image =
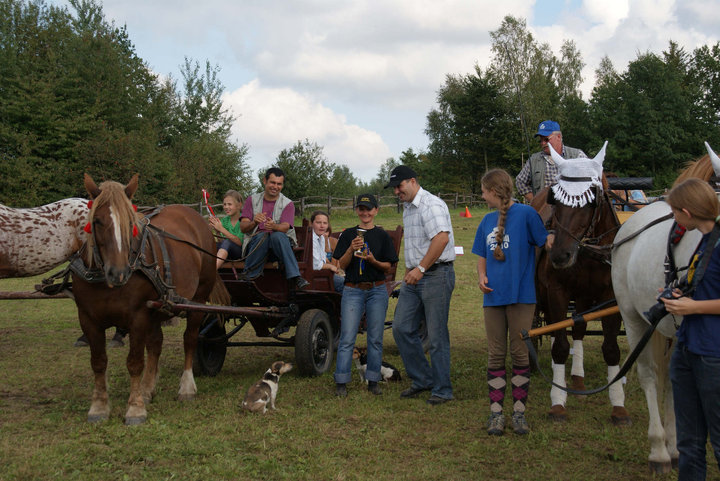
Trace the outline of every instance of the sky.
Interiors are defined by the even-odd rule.
[[[476,64],[485,69],[492,59],[490,32],[498,29],[506,14],[524,19],[537,42],[548,44],[557,57],[564,40],[574,40],[584,60],[582,95],[587,100],[594,84],[594,72],[603,56],[608,56],[619,73],[640,53],[661,53],[672,39],[690,53],[700,45],[713,45],[720,40],[720,2],[716,0],[259,0],[105,0],[102,4],[106,19],[125,26],[138,54],[157,74],[181,80],[180,69],[185,57],[220,67],[219,77],[225,88],[223,103],[235,116],[233,140],[249,145],[248,164],[254,173],[271,165],[281,151],[307,139],[323,147],[328,162],[347,166],[360,181],[372,180],[384,162],[410,148],[417,152],[427,150],[428,139],[424,133],[427,115],[436,105],[437,92],[448,74],[459,75],[473,72]],[[66,0],[49,0],[48,4],[67,5]]]

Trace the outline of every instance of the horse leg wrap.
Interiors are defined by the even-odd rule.
[[[560,386],[566,387],[565,374],[565,364],[556,364],[552,362],[553,380],[554,383]],[[557,387],[553,386],[550,393],[551,399],[551,405],[559,405],[566,406],[567,393]]]
[[[571,375],[574,376],[584,377],[584,359],[583,340],[573,340],[573,349],[572,360]]]
[[[487,381],[489,389],[490,407],[492,413],[500,413],[502,412],[506,386],[506,370],[502,369],[494,370],[488,369],[487,374]]]
[[[525,412],[527,399],[529,390],[530,378],[530,370],[529,366],[521,367],[517,367],[513,366],[513,375],[511,379],[513,400],[513,408],[514,412]]]
[[[624,379],[621,379],[611,385],[608,390],[609,396],[610,401],[612,406],[624,406],[624,400],[625,398],[623,386],[622,386]],[[608,366],[607,368],[608,376],[607,374],[608,382],[612,380],[617,374],[620,370],[620,366],[617,365],[613,366]]]

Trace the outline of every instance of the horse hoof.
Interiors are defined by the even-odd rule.
[[[630,426],[632,423],[629,413],[624,407],[620,406],[614,406],[612,410],[611,417],[611,421],[614,426]]]
[[[565,422],[567,419],[567,412],[564,406],[560,405],[553,405],[548,413],[548,417],[553,421],[558,422]]]
[[[585,391],[586,387],[584,383],[584,377],[575,375],[571,375],[571,389],[578,391]],[[573,395],[579,399],[585,399],[588,397],[585,395]]]
[[[184,402],[187,401],[194,401],[196,396],[195,394],[178,394],[178,401]]]
[[[99,423],[108,420],[108,415],[106,414],[97,414],[93,415],[88,415],[87,421],[90,423]]]
[[[85,347],[89,345],[87,338],[83,335],[76,340],[74,344],[74,347]]]
[[[650,471],[655,474],[665,474],[671,472],[672,468],[672,462],[657,462],[649,461],[649,467]]]
[[[108,342],[108,347],[110,348],[114,348],[123,347],[124,345],[123,337],[117,334]]]
[[[611,416],[611,421],[614,426],[623,427],[632,425],[632,421],[630,417],[629,416],[625,416],[621,417]]]
[[[147,418],[146,416],[140,416],[136,417],[126,417],[125,420],[125,425],[128,426],[136,425],[140,425],[145,423]]]
[[[671,458],[671,466],[673,470],[677,470],[679,466],[679,459],[677,458]]]

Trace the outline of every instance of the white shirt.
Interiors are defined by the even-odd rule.
[[[325,249],[325,236],[318,236],[313,230],[313,270],[321,270],[323,266],[327,260]]]
[[[420,187],[411,203],[404,203],[403,219],[404,227],[404,249],[406,268],[411,269],[417,267],[429,249],[432,238],[441,232],[448,232],[449,240],[441,255],[435,263],[454,261],[455,257],[454,238],[449,210],[445,202],[438,197],[431,194]]]

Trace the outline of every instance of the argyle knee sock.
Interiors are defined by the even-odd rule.
[[[513,375],[511,379],[513,399],[513,410],[519,412],[525,412],[527,399],[529,390],[530,374],[530,366],[520,367],[513,366],[512,371]]]
[[[504,369],[494,370],[488,369],[487,374],[487,381],[489,389],[490,407],[492,413],[501,413],[503,408],[503,403],[505,395],[506,383],[506,370]]]

